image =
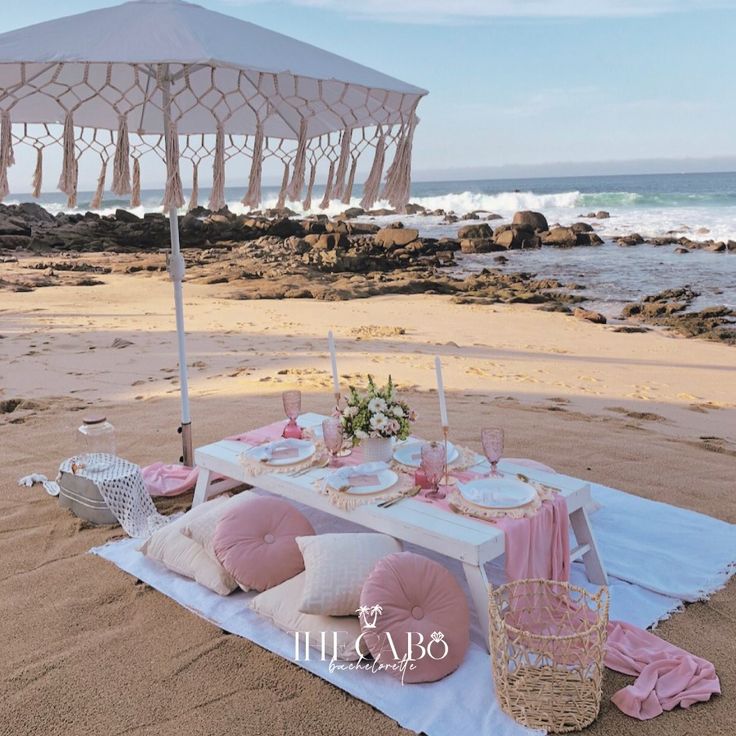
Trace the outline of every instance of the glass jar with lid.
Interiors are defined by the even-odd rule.
[[[87,472],[100,472],[110,467],[114,463],[116,452],[116,434],[113,426],[104,415],[93,415],[83,418],[83,422],[78,431],[79,450],[78,454],[80,463]]]

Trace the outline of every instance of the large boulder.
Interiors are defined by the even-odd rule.
[[[491,239],[493,235],[492,227],[484,223],[482,224],[477,224],[467,225],[459,229],[457,238],[461,240],[466,239]]]
[[[514,214],[512,221],[512,225],[524,225],[530,227],[535,231],[546,231],[549,227],[545,216],[541,213],[533,211],[519,211]]]
[[[410,228],[396,227],[380,229],[374,236],[375,242],[387,249],[392,248],[401,248],[418,239],[418,230]]]
[[[124,209],[116,209],[114,217],[118,222],[137,223],[141,222],[141,219],[136,215]]]
[[[542,243],[546,245],[561,247],[571,247],[577,245],[577,235],[572,228],[566,227],[556,227],[541,235]]]
[[[524,227],[510,227],[505,229],[498,228],[493,241],[500,247],[507,249],[536,248],[540,246],[540,238],[534,234],[530,228]]]

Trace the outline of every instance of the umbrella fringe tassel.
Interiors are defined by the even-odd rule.
[[[319,206],[323,210],[328,208],[331,200],[335,169],[335,161],[330,161],[327,180],[325,188],[325,192],[322,200]]]
[[[380,189],[382,175],[385,162],[385,137],[381,129],[376,145],[374,160],[368,177],[365,182],[363,196],[360,203],[361,207],[366,210],[370,210],[374,205],[378,197]]]
[[[95,210],[100,209],[104,195],[105,182],[107,171],[108,161],[104,159],[101,165],[101,169],[97,184],[96,190],[90,205],[90,209]]]
[[[288,189],[288,196],[291,201],[295,201],[299,200],[304,186],[306,168],[308,118],[302,118],[301,122],[297,147],[294,159],[294,165],[291,182]]]
[[[226,204],[225,197],[225,137],[223,125],[218,124],[216,136],[215,152],[213,166],[213,183],[210,197],[208,207],[211,211],[218,211],[224,208]]]
[[[62,169],[58,185],[58,189],[67,195],[67,206],[71,209],[76,208],[77,202],[78,172],[78,164],[76,153],[73,115],[69,112],[65,117],[64,127],[62,140],[63,150],[63,158]]]
[[[8,178],[8,169],[15,164],[14,152],[12,142],[12,126],[9,111],[2,111],[0,118],[0,201],[1,203],[10,192]]]
[[[288,159],[284,164],[284,171],[280,190],[276,206],[276,210],[284,210],[287,194],[290,167]]]
[[[164,210],[169,211],[173,209],[177,210],[184,206],[185,202],[180,171],[180,153],[177,126],[175,122],[171,120],[168,127],[168,134],[166,137],[166,149],[167,179],[163,203]]]
[[[133,163],[132,183],[131,188],[130,206],[134,208],[141,206],[141,175],[140,158],[134,158]]]
[[[43,146],[36,147],[36,164],[32,180],[32,195],[36,200],[41,196],[43,183]]]
[[[188,207],[188,211],[192,211],[198,207],[199,199],[199,162],[193,162],[192,183],[192,189]]]
[[[115,154],[113,164],[113,176],[111,188],[112,193],[118,196],[124,196],[130,194],[131,190],[130,155],[130,144],[129,139],[127,117],[122,114],[119,118],[119,127],[117,137]]]
[[[388,200],[392,207],[399,211],[403,211],[409,201],[411,182],[411,161],[414,129],[416,124],[416,117],[412,116],[412,119],[403,135],[397,144],[394,160],[388,170],[386,184],[381,198]]]
[[[317,168],[317,163],[313,162],[311,166],[310,175],[305,198],[303,202],[303,208],[305,212],[310,210],[312,206],[313,191],[316,178]]]
[[[261,183],[263,156],[264,138],[262,126],[259,121],[257,127],[253,147],[253,155],[248,189],[242,201],[245,206],[254,209],[260,205],[261,199]]]
[[[331,193],[331,198],[337,199],[342,197],[345,186],[345,181],[347,174],[348,160],[350,156],[350,152],[352,136],[352,128],[346,128],[343,132],[341,138],[341,145],[335,178]]]

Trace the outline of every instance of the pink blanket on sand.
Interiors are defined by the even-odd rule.
[[[713,664],[673,645],[646,631],[622,621],[609,621],[604,663],[610,669],[637,677],[636,681],[613,695],[612,702],[625,714],[641,720],[648,720],[678,706],[686,708],[695,703],[707,701],[713,694],[720,694],[720,684]],[[506,571],[509,580],[536,577],[568,581],[570,568],[569,553],[568,516],[565,499],[557,493],[553,503],[546,502],[534,517],[522,519],[508,519],[497,523],[505,531]]]

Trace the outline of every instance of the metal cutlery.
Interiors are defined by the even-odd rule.
[[[405,492],[396,497],[377,504],[378,508],[389,508],[399,502],[407,498],[410,498],[418,495],[421,490],[421,487],[417,485]]]

